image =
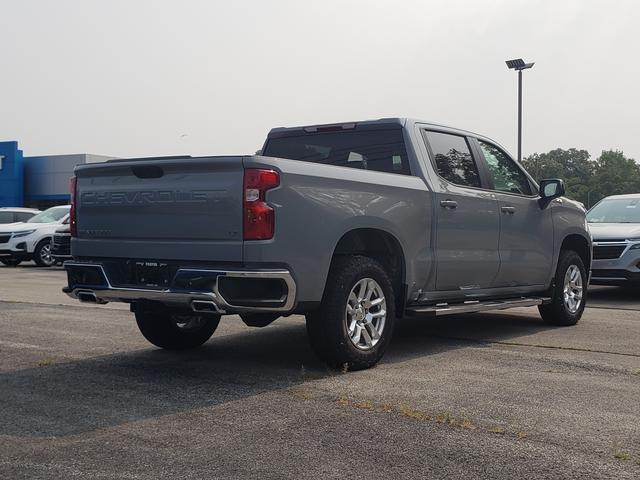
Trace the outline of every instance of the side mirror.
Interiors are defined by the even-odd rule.
[[[563,196],[565,193],[565,187],[563,179],[546,179],[539,182],[539,193],[541,198],[545,200],[551,200],[555,198]]]

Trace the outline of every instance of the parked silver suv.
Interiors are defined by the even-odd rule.
[[[593,241],[592,284],[626,284],[631,282],[640,283],[640,194],[610,196],[597,203],[588,213],[587,218]]]

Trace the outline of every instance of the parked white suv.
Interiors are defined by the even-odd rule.
[[[16,207],[0,207],[0,224],[7,224],[19,222],[24,222],[28,220],[40,212],[40,210],[28,208]]]
[[[52,266],[56,262],[51,256],[50,243],[53,233],[63,224],[68,221],[70,205],[52,207],[34,216],[25,222],[0,225],[0,262],[8,266],[14,266],[25,260],[34,260],[37,265],[45,267]]]

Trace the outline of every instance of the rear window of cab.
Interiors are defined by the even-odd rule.
[[[268,156],[296,160],[397,174],[411,175],[404,139],[401,129],[376,130],[371,130],[303,133],[298,131],[268,139],[262,154]]]

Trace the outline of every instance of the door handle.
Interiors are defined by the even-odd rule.
[[[516,211],[515,207],[511,206],[503,206],[502,208],[501,206],[501,211],[504,213],[510,214],[514,214]]]
[[[456,201],[452,200],[442,200],[441,202],[440,200],[440,204],[443,208],[452,209],[456,209],[458,204],[457,203]]]

